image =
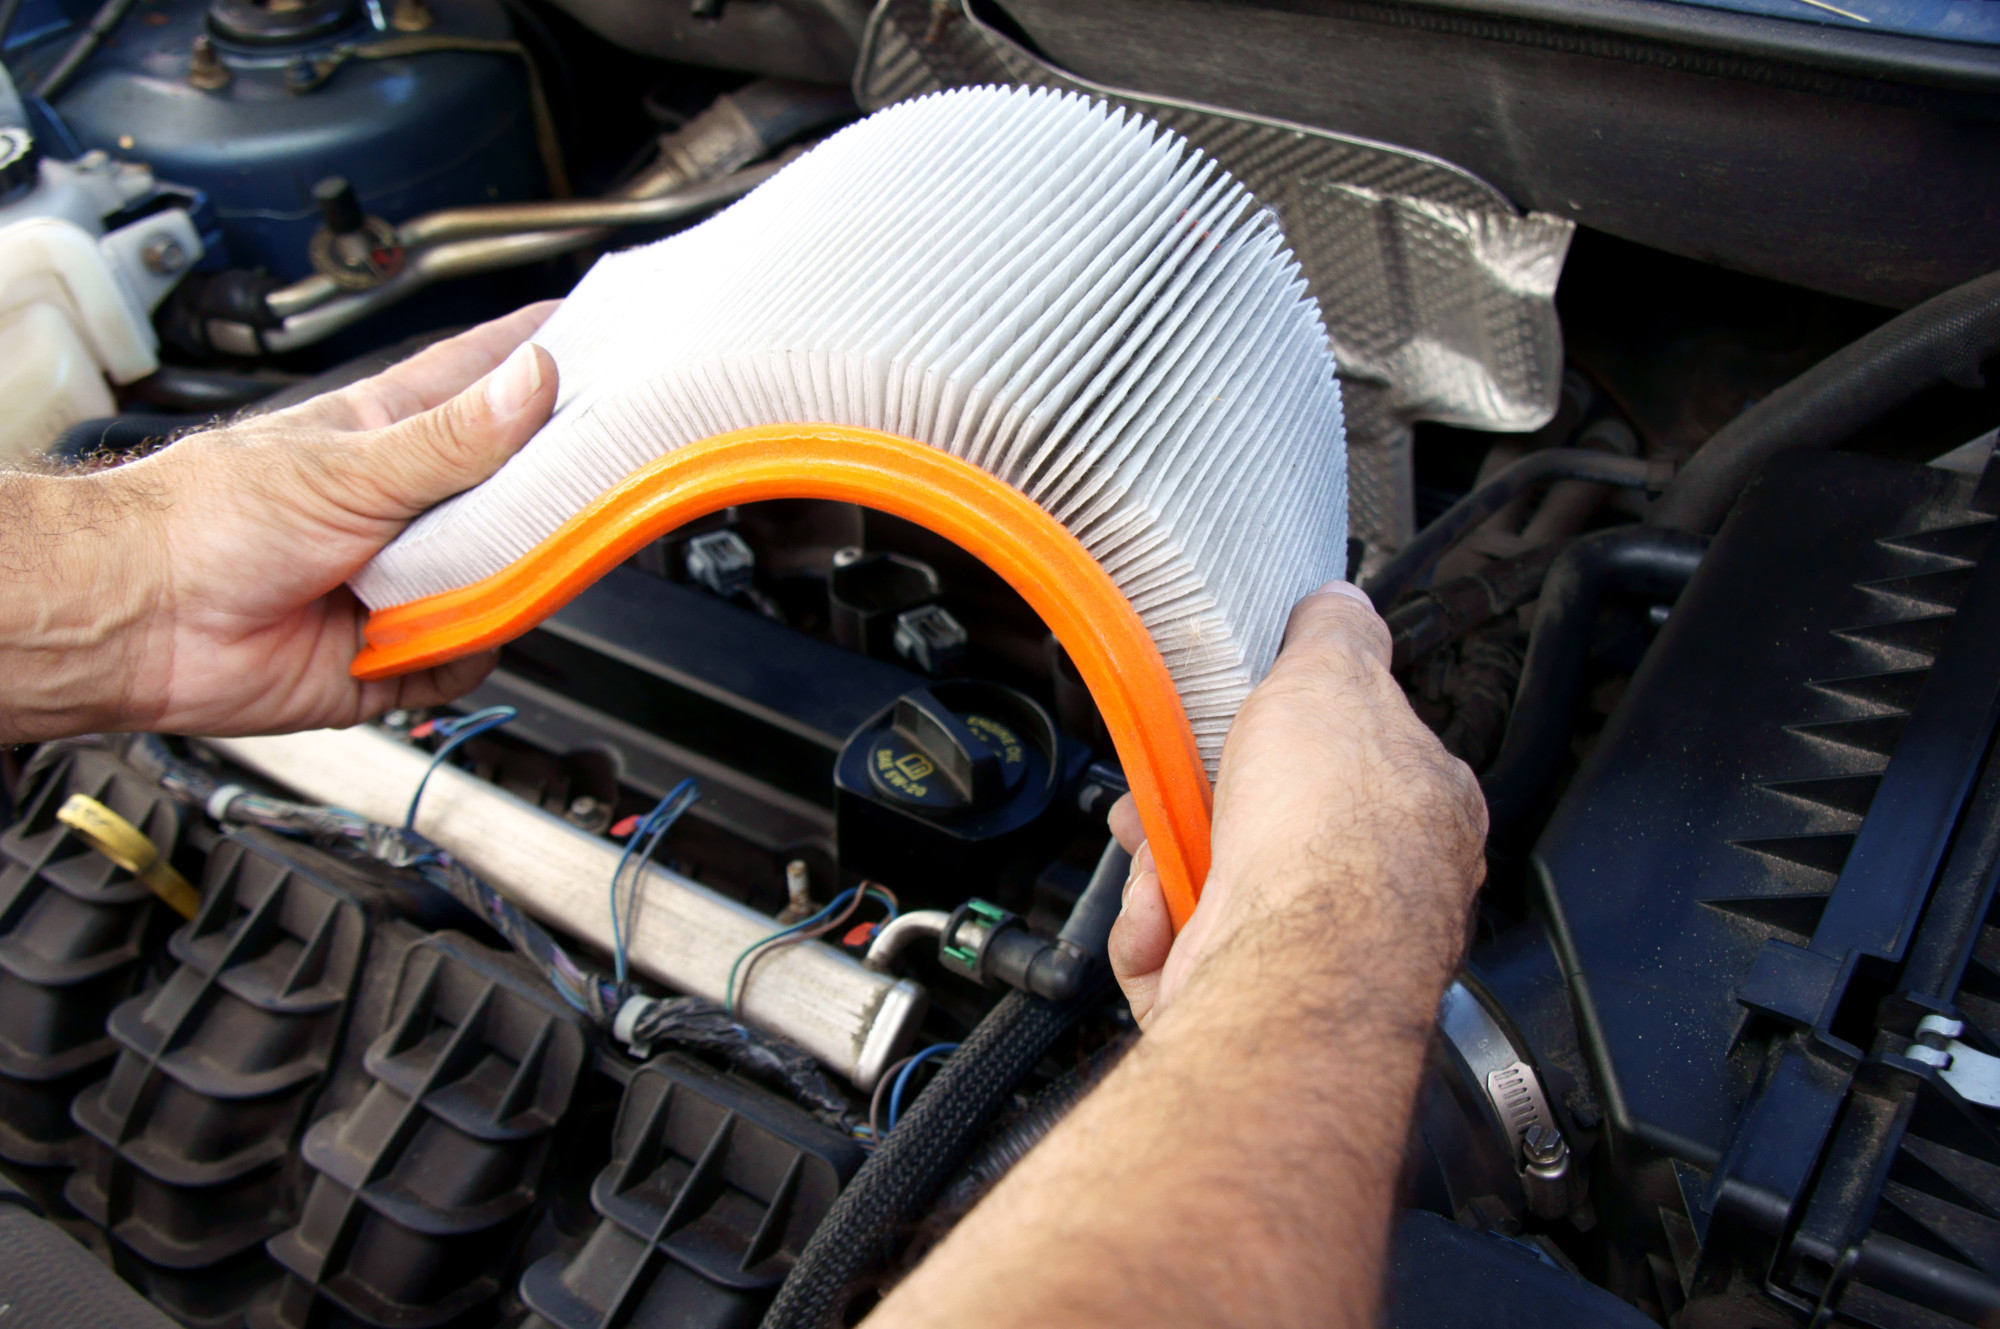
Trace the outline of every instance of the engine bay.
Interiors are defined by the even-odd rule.
[[[1164,125],[1214,157],[1279,218],[1336,358],[1347,442],[1348,568],[1390,625],[1397,678],[1422,720],[1479,775],[1493,823],[1471,948],[1441,1007],[1404,1167],[1386,1323],[1925,1328],[2000,1323],[2000,547],[2000,394],[1981,373],[1997,348],[2000,36],[1974,0],[1947,0],[1949,23],[1801,1],[1117,0],[1075,8],[1027,0],[0,0],[0,461],[98,468],[352,383],[469,324],[569,290],[599,255],[701,224],[846,124],[909,99],[988,83],[1076,92]],[[2,1267],[62,1233],[109,1271],[102,1323],[269,1329],[803,1325],[786,1280],[833,1240],[883,1257],[839,1295],[852,1324],[1142,1036],[1103,961],[1129,864],[1104,819],[1130,785],[1099,701],[1048,624],[998,570],[921,524],[847,501],[783,497],[728,506],[652,540],[518,638],[463,700],[346,729],[277,736],[104,735],[7,750],[0,856],[0,1196]],[[1709,478],[1722,441],[1761,426],[1778,438],[1738,480]],[[1704,481],[1715,521],[1665,517]]]

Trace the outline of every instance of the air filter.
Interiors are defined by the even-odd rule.
[[[1291,604],[1345,568],[1346,486],[1340,403],[1325,332],[1275,220],[1224,172],[1169,131],[1076,94],[974,87],[897,104],[831,137],[726,212],[673,238],[601,259],[538,336],[562,374],[555,417],[493,478],[422,516],[353,579],[372,614],[355,674],[375,678],[435,663],[516,637],[646,543],[687,520],[732,504],[781,497],[829,497],[881,509],[931,527],[989,563],[1045,618],[1094,692],[1138,801],[1177,926],[1191,912],[1207,867],[1208,781],[1234,713],[1273,660]]]

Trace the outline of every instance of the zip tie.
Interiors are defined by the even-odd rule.
[[[219,823],[226,821],[229,808],[237,798],[246,795],[249,791],[241,785],[231,783],[219,786],[205,803],[205,811],[210,818]]]

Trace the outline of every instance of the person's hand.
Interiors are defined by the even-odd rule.
[[[1225,745],[1214,802],[1212,866],[1197,909],[1178,937],[1173,934],[1158,876],[1129,794],[1110,811],[1111,830],[1135,860],[1109,950],[1113,970],[1142,1027],[1156,1017],[1217,947],[1261,921],[1275,921],[1308,945],[1326,927],[1378,927],[1393,944],[1435,947],[1447,965],[1462,945],[1465,910],[1484,873],[1485,804],[1469,768],[1448,753],[1415,714],[1389,672],[1390,634],[1361,591],[1336,581],[1296,605],[1276,664],[1236,717]]]
[[[23,685],[0,722],[0,739],[18,741],[89,728],[232,735],[351,725],[393,709],[439,704],[474,688],[494,664],[489,653],[388,680],[360,683],[347,670],[361,646],[366,611],[342,584],[417,515],[491,475],[547,420],[557,395],[552,357],[527,341],[556,307],[552,302],[527,308],[435,345],[382,373],[288,409],[191,435],[140,461],[79,477],[16,476],[9,492],[29,527],[39,525],[41,549],[17,564],[0,619],[0,644]]]
[[[1485,806],[1470,772],[1418,721],[1388,670],[1389,633],[1355,588],[1336,582],[1295,607],[1280,658],[1236,718],[1225,747],[1215,799],[1212,866],[1194,915],[1176,938],[1131,806],[1114,811],[1120,842],[1140,851],[1111,942],[1112,965],[1146,1034],[872,1313],[868,1329],[938,1329],[971,1321],[1007,1329],[1106,1324],[1376,1326],[1399,1173],[1441,996],[1465,947],[1467,909],[1481,878]]]

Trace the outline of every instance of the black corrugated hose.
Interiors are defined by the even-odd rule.
[[[1110,982],[1107,949],[1131,859],[1114,840],[1106,845],[1091,879],[1070,912],[1056,947],[1043,946],[1044,960],[1061,953],[1060,982],[1039,985],[1060,999],[1052,1000],[1017,987],[1009,991],[960,1045],[845,1188],[799,1257],[763,1322],[763,1329],[821,1329],[835,1319],[860,1283],[892,1260],[910,1229],[930,1208],[1022,1080],[1084,1010],[1096,1002]]]
[[[949,1211],[969,1209],[1059,1123],[1108,1074],[1138,1040],[1136,1030],[1106,1044],[1039,1092],[1018,1112],[996,1123],[939,1197],[939,1208]]]
[[[1491,840],[1500,841],[1537,806],[1570,740],[1573,713],[1602,596],[1609,588],[1669,598],[1678,594],[1698,568],[1709,544],[1707,537],[1632,525],[1598,532],[1576,540],[1552,566],[1544,582],[1511,715],[1499,754],[1479,779],[1488,804]]]
[[[1832,448],[1941,379],[1969,387],[1979,386],[1982,362],[2000,352],[2000,271],[1957,286],[1902,313],[1811,368],[1723,425],[1689,460],[1655,504],[1647,521],[1655,527],[1707,535],[1717,528],[1747,484],[1777,452],[1795,448]]]
[[[1080,1012],[1094,1002],[1103,988],[1102,976],[1079,997],[1061,1005],[1018,991],[1010,991],[969,1035],[842,1192],[799,1257],[762,1323],[763,1329],[821,1329],[834,1322],[856,1285],[891,1261],[910,1227],[924,1214],[1023,1077],[1050,1051]]]
[[[83,1324],[96,1329],[174,1329],[171,1321],[62,1230],[42,1216],[27,1197],[5,1181],[0,1181],[0,1270],[0,1322],[12,1329],[70,1329]]]

